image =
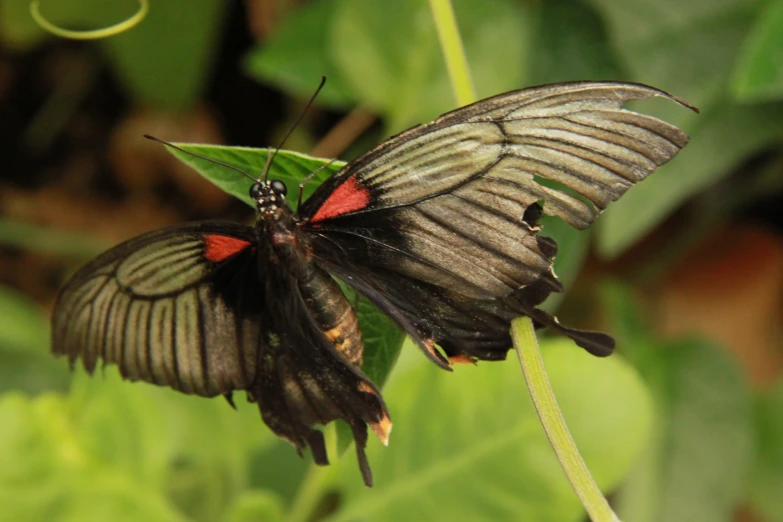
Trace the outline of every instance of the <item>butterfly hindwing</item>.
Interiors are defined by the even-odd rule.
[[[66,354],[72,363],[79,357],[88,371],[92,372],[99,360],[117,365],[124,378],[168,386],[186,393],[213,396],[245,388],[254,381],[260,334],[259,316],[262,310],[262,289],[256,275],[256,239],[252,228],[239,225],[206,222],[172,227],[138,237],[108,251],[78,271],[60,293],[53,321],[53,349],[56,354]]]
[[[344,419],[353,431],[360,467],[366,484],[371,485],[372,481],[370,470],[364,451],[366,445],[368,424],[385,444],[392,424],[379,390],[361,371],[356,361],[349,358],[354,351],[343,349],[343,345],[350,344],[350,336],[341,335],[352,328],[355,317],[339,287],[327,273],[318,267],[311,267],[313,271],[306,281],[297,281],[285,267],[268,257],[260,260],[269,263],[261,269],[267,277],[267,306],[269,327],[265,329],[265,354],[259,361],[259,404],[265,422],[277,433],[301,449],[306,443],[312,450],[315,461],[320,464],[328,464],[323,438],[320,432],[310,428],[315,424],[326,424],[335,419]],[[343,310],[344,314],[330,314],[332,310]],[[348,341],[340,344],[338,337]]]

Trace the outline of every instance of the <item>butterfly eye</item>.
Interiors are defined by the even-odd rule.
[[[271,183],[271,187],[273,191],[283,196],[285,196],[287,192],[287,187],[284,182],[283,182],[279,180],[273,180]]]
[[[254,201],[258,200],[261,195],[261,184],[256,182],[252,184],[249,190],[249,194],[250,198]]]

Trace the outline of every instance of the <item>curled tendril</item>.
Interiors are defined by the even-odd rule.
[[[119,23],[100,29],[84,31],[77,31],[60,28],[47,20],[40,13],[40,0],[33,0],[30,4],[30,10],[31,16],[36,23],[45,30],[60,37],[78,40],[87,40],[104,38],[119,34],[132,28],[142,21],[146,17],[149,7],[148,0],[139,0],[139,9],[133,16]]]

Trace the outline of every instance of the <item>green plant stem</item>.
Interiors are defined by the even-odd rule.
[[[84,40],[101,39],[116,35],[131,29],[140,23],[147,15],[149,8],[148,0],[139,0],[139,10],[129,18],[116,24],[100,29],[84,31],[77,31],[65,29],[54,25],[41,15],[40,10],[39,0],[33,0],[30,4],[30,13],[32,18],[40,27],[54,35],[65,38],[76,40]]]
[[[470,104],[476,100],[476,93],[472,82],[468,65],[452,5],[450,0],[429,0],[430,5],[440,41],[455,97],[459,106]]]
[[[320,466],[312,462],[299,485],[291,506],[285,518],[285,522],[306,522],[310,520],[322,497],[325,486],[330,481],[335,468],[331,466]],[[324,429],[324,436],[327,453],[331,455],[337,455],[337,431],[333,422]]]
[[[321,497],[324,486],[328,481],[332,468],[331,466],[319,466],[312,462],[298,489],[290,510],[285,518],[285,522],[305,522],[309,520]]]
[[[541,423],[563,469],[567,477],[587,512],[593,522],[619,522],[619,518],[612,510],[592,477],[573,440],[562,416],[545,370],[532,322],[527,316],[512,320],[511,332],[513,343],[517,352],[530,395]]]

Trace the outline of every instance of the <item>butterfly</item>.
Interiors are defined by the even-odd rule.
[[[547,327],[570,338],[595,356],[609,356],[615,345],[610,335],[569,328],[538,307],[550,293],[564,290],[553,271],[557,243],[539,233],[542,212],[558,217],[577,229],[585,229],[605,207],[674,156],[689,141],[686,134],[660,119],[621,108],[624,102],[660,96],[693,108],[665,92],[643,85],[613,82],[574,82],[536,87],[498,95],[459,109],[388,139],[331,176],[294,212],[285,201],[287,186],[279,180],[258,179],[249,191],[258,213],[255,226],[208,221],[173,226],[137,237],[111,249],[81,268],[60,292],[53,315],[53,352],[94,371],[99,360],[117,366],[124,379],[147,382],[206,397],[225,396],[231,403],[233,391],[245,391],[271,430],[301,451],[309,446],[316,464],[328,464],[322,433],[316,427],[341,418],[351,427],[362,477],[368,486],[373,482],[365,451],[369,426],[386,445],[392,422],[379,390],[362,372],[363,343],[354,309],[335,281],[336,277],[363,295],[407,333],[434,363],[448,370],[452,363],[504,359],[511,345],[509,322],[517,316],[529,316],[537,328]]]

